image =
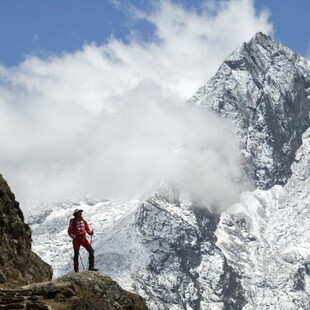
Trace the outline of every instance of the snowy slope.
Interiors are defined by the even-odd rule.
[[[250,309],[254,306],[258,309],[308,309],[310,305],[309,295],[310,291],[310,214],[309,210],[310,204],[310,128],[304,135],[303,144],[297,153],[296,160],[292,167],[293,175],[285,186],[275,186],[267,191],[258,190],[244,195],[240,203],[235,204],[227,213],[223,213],[216,234],[218,238],[217,244],[223,251],[228,260],[237,272],[242,273],[242,286],[245,290],[244,294],[250,303],[243,309]]]
[[[28,222],[31,226],[34,232],[33,237],[34,250],[47,262],[53,266],[55,278],[73,269],[72,263],[73,255],[71,238],[68,236],[67,231],[70,219],[75,209],[79,208],[84,210],[85,218],[95,233],[92,241],[94,248],[98,249],[100,259],[100,246],[96,246],[100,239],[107,239],[116,234],[116,227],[135,210],[136,201],[108,200],[89,199],[71,202],[65,202],[55,205],[46,206],[45,212],[35,213],[28,217]],[[87,269],[87,256],[83,255],[80,265],[80,270]],[[127,247],[121,247],[126,250]],[[118,248],[121,245],[117,244]]]
[[[130,201],[107,199],[90,199],[47,206],[44,213],[33,214],[26,217],[33,230],[33,249],[54,268],[55,277],[72,270],[72,244],[66,232],[69,220],[75,208],[84,208],[84,215],[95,231],[93,242],[98,266],[102,272],[109,275],[127,289],[136,291],[146,299],[150,309],[188,310],[225,309],[309,309],[310,271],[309,179],[310,169],[309,149],[310,145],[309,114],[310,69],[307,61],[263,34],[258,34],[249,42],[245,43],[228,57],[215,76],[190,99],[187,103],[214,110],[226,117],[231,117],[235,123],[241,138],[246,171],[255,179],[258,188],[253,192],[243,193],[239,201],[223,214],[217,214],[191,197],[186,191],[171,184],[163,183],[155,193]],[[88,260],[84,250],[82,258],[85,267]]]

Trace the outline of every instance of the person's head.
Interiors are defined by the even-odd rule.
[[[83,211],[84,210],[78,209],[76,209],[73,214],[73,216],[81,216]]]

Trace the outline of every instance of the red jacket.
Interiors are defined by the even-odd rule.
[[[75,237],[83,237],[86,235],[86,231],[89,234],[91,234],[92,230],[89,226],[87,222],[84,220],[82,216],[77,216],[71,219],[70,220],[70,221],[68,229],[68,233],[72,238]]]

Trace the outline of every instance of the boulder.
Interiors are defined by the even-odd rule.
[[[87,271],[79,273],[71,273],[63,276],[53,281],[33,284],[25,286],[21,289],[32,292],[32,296],[37,296],[39,301],[53,308],[58,309],[61,303],[61,309],[72,309],[77,310],[96,309],[115,310],[119,309],[126,310],[146,310],[148,309],[143,298],[136,294],[124,290],[114,281],[109,277],[93,271]]]

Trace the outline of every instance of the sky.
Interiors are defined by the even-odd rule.
[[[58,0],[51,1],[29,0],[24,1],[14,0],[1,0],[0,5],[0,37],[1,41],[0,58],[0,63],[7,66],[13,66],[18,64],[28,55],[38,55],[44,57],[49,54],[59,54],[65,52],[71,52],[81,48],[86,43],[94,42],[99,45],[105,43],[112,36],[118,39],[126,40],[131,31],[138,31],[140,37],[144,40],[152,39],[153,26],[142,20],[134,20],[129,12],[130,6],[134,6],[144,11],[152,11],[152,0],[96,0],[92,1],[80,0],[68,0],[64,1]],[[269,11],[269,19],[274,28],[273,37],[303,56],[309,55],[309,45],[310,31],[308,15],[310,4],[309,0],[255,0],[254,6],[257,13],[264,9]],[[200,10],[204,0],[179,0],[172,2],[181,4],[189,10]]]
[[[211,78],[225,58],[244,41],[248,41],[259,31],[266,33],[304,55],[308,55],[306,16],[308,1],[299,0],[297,7],[294,1],[232,0],[203,1],[167,0],[156,1],[134,0],[130,1],[108,0],[95,1],[69,0],[63,1],[19,0],[1,0],[0,5],[0,146],[0,171],[7,180],[24,209],[34,205],[88,195],[116,197],[129,197],[154,190],[162,180],[170,180],[188,189],[208,204],[224,207],[234,202],[242,191],[248,188],[247,182],[243,182],[238,141],[231,124],[208,112],[194,109],[188,110],[183,103]]]

